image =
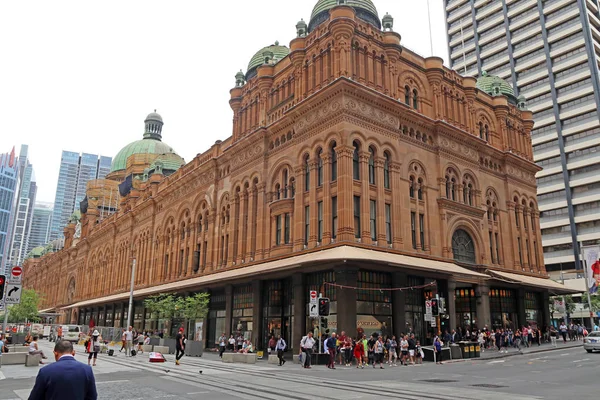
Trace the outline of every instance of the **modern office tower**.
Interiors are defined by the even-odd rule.
[[[562,272],[574,272],[581,268],[578,244],[600,244],[600,123],[598,113],[600,106],[600,95],[598,74],[600,59],[600,16],[598,0],[444,0],[451,67],[465,75],[476,76],[484,74],[495,75],[511,83],[517,94],[526,97],[528,108],[534,112],[535,127],[531,135],[534,148],[534,160],[543,170],[537,174],[539,207],[546,269],[554,277],[559,277]]]
[[[96,179],[103,179],[110,170],[112,159],[107,157],[84,153],[81,154],[64,150],[62,154],[51,225],[50,240],[59,239],[63,237],[63,230],[72,214],[79,209],[79,204],[85,197],[86,185],[88,181]]]
[[[35,176],[33,167],[28,158],[28,145],[22,145],[18,159],[19,171],[19,182],[17,194],[16,207],[13,217],[12,230],[12,236],[8,252],[8,256],[6,261],[8,266],[20,265],[26,256],[27,252],[30,231],[37,188]]]
[[[53,207],[53,203],[36,202],[33,213],[32,223],[29,238],[29,242],[27,251],[27,255],[33,249],[40,246],[44,246],[49,242],[51,221],[52,219]]]
[[[0,273],[4,272],[4,268],[8,255],[8,250],[12,234],[12,219],[19,179],[19,167],[15,153],[14,147],[10,153],[0,154]]]

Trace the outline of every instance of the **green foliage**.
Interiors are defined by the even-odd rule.
[[[158,313],[164,318],[169,319],[173,317],[176,311],[177,304],[177,300],[173,294],[163,294],[165,293],[149,297],[144,300],[144,304],[147,309],[152,313]]]
[[[591,295],[590,297],[592,309],[591,311],[593,312],[597,312],[600,311],[600,296],[598,295]]]
[[[24,289],[21,295],[21,303],[19,304],[10,306],[8,321],[16,323],[24,323],[25,321],[36,322],[40,320],[38,313],[38,307],[41,299],[35,291],[30,289]]]
[[[177,298],[176,303],[176,309],[177,313],[188,320],[203,318],[207,315],[208,311],[209,301],[209,293],[198,293],[192,296],[182,297]]]
[[[565,309],[567,313],[572,314],[575,310],[576,306],[574,301],[571,295],[567,295],[563,296],[555,296],[550,298],[550,309],[552,318],[554,318],[554,313],[559,311],[555,308],[554,304],[554,300],[558,300],[563,301],[564,299],[565,305]]]

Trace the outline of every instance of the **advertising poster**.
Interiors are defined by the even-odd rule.
[[[203,335],[203,322],[196,322],[195,325],[195,333],[194,340],[197,341],[202,341]]]
[[[598,246],[590,246],[588,247],[583,247],[583,253],[585,262],[586,274],[587,282],[590,293],[596,293],[600,284],[600,263],[599,259],[600,247]]]

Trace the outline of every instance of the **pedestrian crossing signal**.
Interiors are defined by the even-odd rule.
[[[319,316],[323,317],[324,316],[329,316],[330,312],[330,299],[328,298],[320,298],[319,301]]]
[[[434,316],[438,316],[439,314],[439,310],[438,299],[432,299],[431,302],[432,315]]]

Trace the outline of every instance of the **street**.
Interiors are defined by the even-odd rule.
[[[580,346],[502,358],[468,360],[440,365],[429,363],[419,366],[356,369],[352,367],[338,366],[336,370],[329,370],[323,366],[315,366],[308,371],[289,361],[282,367],[261,361],[254,365],[234,364],[222,364],[215,354],[208,353],[202,358],[185,357],[179,367],[174,365],[172,355],[167,355],[168,362],[164,364],[150,364],[146,353],[129,359],[117,351],[117,356],[100,355],[95,370],[99,399],[165,399],[169,398],[192,399],[204,398],[219,399],[304,399],[309,397],[335,399],[367,399],[381,396],[400,399],[504,399],[518,395],[520,400],[537,399],[561,399],[573,397],[573,387],[577,388],[577,398],[595,395],[598,389],[596,366],[600,360],[600,354],[588,354]],[[0,371],[0,400],[26,399],[34,383],[38,367],[4,366]],[[81,346],[77,346],[77,360],[88,362]],[[51,355],[51,345],[44,341],[40,347]]]

